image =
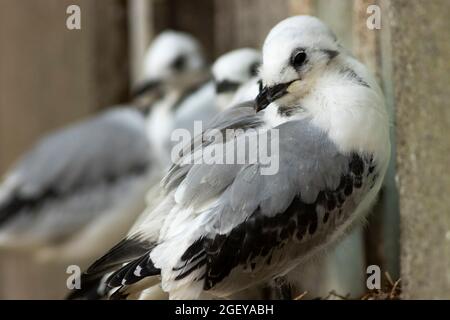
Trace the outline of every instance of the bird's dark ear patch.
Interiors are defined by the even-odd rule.
[[[335,59],[334,58],[339,55],[339,52],[335,50],[331,50],[325,49],[323,50],[322,51],[328,56],[329,60]]]
[[[177,71],[182,71],[185,67],[187,60],[186,62],[186,57],[181,55],[182,56],[179,56],[173,61],[171,65],[172,69],[176,70]]]
[[[261,64],[260,62],[255,62],[252,64],[251,65],[249,69],[249,73],[251,77],[254,77],[258,75],[259,68]]]

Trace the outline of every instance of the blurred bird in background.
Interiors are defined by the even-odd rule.
[[[152,147],[155,136],[149,135],[148,121],[154,114],[153,105],[175,103],[189,92],[190,88],[198,84],[195,78],[180,85],[176,79],[202,70],[206,67],[199,43],[191,36],[182,32],[167,31],[158,36],[149,48],[145,61],[145,82],[136,93],[137,99],[125,106],[117,106],[99,115],[50,134],[42,139],[16,163],[6,176],[0,187],[0,248],[15,250],[27,250],[41,259],[77,263],[82,259],[91,259],[110,247],[127,232],[137,216],[145,208],[145,193],[161,176],[163,167],[160,153]]]
[[[256,69],[261,63],[261,53],[254,49],[244,48],[234,50],[218,58],[214,63],[212,67],[213,80],[209,81],[186,97],[173,112],[175,121],[172,125],[173,129],[186,129],[193,133],[193,127],[194,121],[201,121],[202,125],[207,125],[211,121],[215,121],[214,118],[219,112],[227,109],[233,107],[232,101],[243,102],[240,100],[248,97],[255,98],[257,94],[257,84],[255,89],[254,81]],[[140,225],[140,221],[146,219],[148,214],[162,199],[161,189],[159,185],[155,184],[148,192],[147,197],[147,208],[135,224],[136,228]],[[92,290],[79,292],[75,291],[72,297],[77,299],[84,294],[83,298],[99,298],[103,294],[97,294],[97,291],[101,292],[105,288],[99,282],[101,277],[95,277],[89,280],[90,284],[95,283],[94,287],[86,286]],[[159,139],[169,142],[169,136],[161,136]],[[231,83],[234,85],[224,88],[223,83]],[[164,148],[169,152],[171,148]],[[248,86],[250,82],[253,86]]]
[[[166,31],[155,38],[148,50],[143,63],[144,76],[133,91],[133,99],[128,105],[116,106],[98,115],[52,133],[43,138],[15,164],[7,174],[0,188],[0,248],[27,252],[43,261],[56,261],[73,264],[92,259],[108,249],[124,236],[138,215],[145,207],[145,197],[159,181],[165,169],[170,151],[170,133],[176,128],[186,128],[192,130],[194,121],[208,122],[223,109],[229,106],[235,92],[255,75],[255,69],[261,62],[261,53],[252,49],[239,49],[218,59],[214,64],[212,81],[199,42],[190,35],[182,32]],[[218,83],[228,82],[233,83],[232,87],[224,88]]]
[[[253,86],[251,88],[248,84],[255,77],[257,69],[261,63],[261,54],[258,50],[249,48],[234,49],[216,59],[211,68],[212,76],[213,79],[204,84],[201,88],[189,96],[179,107],[174,117],[174,129],[184,128],[194,135],[193,125],[195,121],[200,121],[205,126],[216,116],[222,111],[232,107],[240,102],[255,98],[258,93],[258,88]]]
[[[210,125],[209,130],[242,129],[244,132],[220,143],[224,144],[242,140],[255,132],[249,129],[260,129],[259,135],[276,130],[279,134],[279,171],[272,175],[261,175],[262,164],[195,164],[182,162],[192,154],[181,155],[163,180],[164,197],[153,210],[148,210],[133,228],[129,235],[89,268],[82,281],[82,289],[73,295],[89,297],[92,293],[110,292],[114,298],[135,297],[158,298],[168,293],[171,299],[195,299],[210,295],[218,297],[228,297],[240,291],[285,275],[331,248],[355,226],[361,223],[379,191],[390,155],[389,123],[382,93],[368,69],[344,50],[331,30],[318,19],[306,15],[286,19],[274,27],[266,38],[263,48],[263,63],[260,69],[261,89],[255,101],[223,111]],[[200,147],[215,148],[214,143],[206,141]],[[268,146],[258,145],[261,151]]]
[[[259,92],[256,90],[252,91],[248,89],[245,91],[252,97],[248,98],[243,96],[238,92],[254,78],[257,78],[257,73],[262,61],[262,57],[260,51],[250,48],[243,48],[235,50],[229,52],[220,57],[212,67],[212,71],[214,76],[216,88],[218,103],[220,110],[224,110],[230,106],[228,105],[236,105],[237,103],[249,100],[254,99]],[[234,100],[236,95],[238,96],[240,101]]]

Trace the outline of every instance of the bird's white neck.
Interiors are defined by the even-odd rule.
[[[265,111],[264,118],[270,127],[274,127],[288,121],[305,118],[311,118],[311,123],[322,129],[336,145],[342,153],[360,152],[373,154],[380,163],[385,163],[389,157],[390,144],[389,139],[389,119],[385,104],[384,98],[376,82],[364,66],[349,56],[343,64],[338,64],[330,68],[314,81],[313,85],[308,88],[307,92],[302,93],[302,97],[296,97],[291,94],[286,98],[271,104]],[[287,105],[297,106],[297,111],[288,116],[280,114],[280,109]],[[358,75],[360,82],[356,81],[358,78],[352,77],[351,69]],[[348,74],[343,71],[350,70]]]

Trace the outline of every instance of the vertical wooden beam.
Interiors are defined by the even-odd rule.
[[[403,298],[424,299],[450,299],[450,196],[450,176],[448,168],[450,151],[450,141],[447,136],[450,123],[450,109],[448,105],[450,98],[448,87],[450,80],[450,21],[448,17],[450,2],[443,0],[423,1],[388,0],[389,17],[386,17],[391,29],[393,76],[396,118],[397,148],[397,170],[400,201],[401,243],[401,270]]]
[[[380,0],[354,0],[353,15],[353,42],[354,54],[376,75],[378,81],[381,81],[380,72],[381,59],[380,44],[381,30],[373,29],[375,30],[370,30],[367,26],[367,20],[369,16],[366,9],[371,5],[376,5],[380,7]]]
[[[355,0],[353,21],[354,25],[353,34],[354,53],[360,61],[366,64],[376,77],[385,94],[386,102],[391,118],[394,119],[392,77],[390,57],[391,53],[390,32],[386,2],[382,0]],[[392,126],[391,133],[392,151],[391,162],[377,203],[369,217],[368,227],[365,231],[366,247],[366,260],[368,265],[379,265],[382,271],[387,272],[394,280],[399,278],[399,229],[398,196],[395,181],[395,132]],[[366,11],[371,4],[379,7],[381,11],[381,29],[369,29],[366,24],[370,14]]]
[[[208,0],[191,0],[187,1],[183,0],[170,0],[170,10],[171,20],[170,27],[179,30],[183,30],[191,34],[197,38],[204,47],[207,58],[211,61],[214,57],[213,53],[214,45],[214,28],[213,30],[214,22],[214,1]]]
[[[170,29],[188,32],[198,39],[203,46],[205,50],[206,57],[212,61],[214,54],[214,11],[214,1],[210,0],[151,0],[151,27],[154,35],[166,29]]]
[[[246,46],[260,48],[267,34],[274,25],[290,15],[290,8],[291,2],[284,0],[248,0],[244,1],[234,0],[227,1],[215,0],[216,9],[215,30],[215,37],[216,41],[215,52],[216,56],[220,55],[230,50]]]
[[[153,12],[153,1],[145,0],[129,0],[128,6],[129,18],[130,57],[130,63],[131,81],[133,85],[142,79],[142,68],[141,68],[143,59],[148,46],[153,35],[153,27],[150,19]]]
[[[126,102],[129,98],[130,80],[129,47],[129,42],[127,0],[110,0],[106,1],[91,1],[90,18],[87,26],[91,35],[90,48],[90,54],[93,64],[91,72],[93,73],[93,86],[94,90],[91,91],[93,102],[96,106],[102,108],[109,107],[114,104]]]

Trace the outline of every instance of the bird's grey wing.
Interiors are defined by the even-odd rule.
[[[115,247],[94,263],[88,271],[89,275],[93,274],[96,275],[104,270],[110,270],[112,264],[115,268],[123,263],[131,262],[137,259],[141,259],[141,270],[155,270],[150,261],[148,265],[143,264],[150,259],[141,258],[144,256],[135,256],[131,258],[123,248],[125,242],[128,251],[132,250],[138,252],[140,249],[149,245],[145,235],[141,234],[138,227],[135,236],[131,235],[127,238],[123,240],[121,244]],[[262,120],[256,113],[252,102],[239,105],[239,108],[230,109],[216,116],[205,129],[204,134],[212,129],[222,131],[227,129],[240,128],[244,129],[255,128],[262,125]],[[203,141],[203,136],[197,136],[185,147],[183,152],[173,165],[163,180],[163,185],[167,192],[174,191],[177,187],[186,177],[193,164],[189,163],[184,164],[183,160],[202,146],[210,145],[210,141]],[[120,282],[123,276],[124,277],[128,270],[132,269],[132,265],[128,265],[123,268],[112,275],[110,281],[121,283]],[[142,272],[140,277],[133,276],[132,271],[127,278],[129,282],[133,280],[137,281],[147,273]],[[219,182],[223,185],[230,184],[227,179],[220,180],[216,178],[217,182]],[[222,186],[217,185],[216,190],[222,190]],[[123,258],[124,256],[129,258],[127,262]]]
[[[214,197],[219,197],[206,209],[198,213],[193,226],[179,227],[180,232],[171,238],[167,237],[152,250],[122,269],[121,273],[111,277],[113,284],[132,284],[140,279],[133,270],[147,268],[152,276],[157,272],[156,266],[170,268],[172,282],[202,280],[204,290],[214,288],[236,268],[249,269],[274,269],[282,258],[281,249],[288,244],[296,244],[295,254],[308,252],[308,248],[322,242],[342,224],[372,186],[376,170],[370,155],[341,154],[325,133],[316,128],[307,119],[286,123],[278,127],[279,149],[279,169],[274,175],[261,175],[262,166],[258,163],[247,165],[212,165],[200,164],[192,165],[178,186],[182,191],[178,201],[183,206],[196,206],[201,203],[206,203]],[[190,245],[183,250],[176,266],[161,266],[158,262],[163,255],[174,255],[185,238],[190,238]]]
[[[44,204],[55,202],[69,198],[81,191],[93,191],[96,186],[103,186],[115,183],[125,176],[139,174],[146,170],[150,164],[149,147],[145,132],[145,122],[140,112],[127,108],[118,108],[59,131],[44,138],[18,162],[11,172],[9,172],[0,192],[0,224],[4,225],[25,213],[29,213],[30,218],[36,218],[33,214],[37,213]],[[70,211],[80,219],[75,209]]]
[[[195,136],[190,143],[185,146],[181,151],[178,158],[174,159],[174,163],[162,181],[166,191],[172,191],[182,181],[193,166],[193,164],[190,157],[200,149],[212,144],[215,142],[207,139],[207,138],[212,131],[218,131],[223,133],[228,129],[240,129],[245,130],[260,127],[263,123],[262,119],[256,114],[253,102],[247,102],[222,112],[213,118],[206,127],[201,135]]]
[[[208,290],[216,286],[236,268],[251,270],[261,270],[275,268],[281,260],[297,258],[308,253],[312,247],[321,245],[344,223],[373,186],[376,179],[375,167],[371,155],[351,154],[342,154],[326,134],[318,129],[306,119],[286,123],[278,127],[279,137],[279,171],[272,175],[261,175],[261,164],[245,165],[239,170],[214,206],[205,215],[208,219],[204,226],[204,230],[184,253],[174,270],[179,270],[176,279],[180,280],[200,270],[197,279],[204,281],[204,289]],[[187,186],[194,182],[188,189],[200,193],[207,192],[195,186],[195,181],[204,181],[212,169],[198,166],[198,171],[203,170],[202,179],[189,180],[189,173],[185,181]],[[285,246],[295,246],[295,248],[282,248]],[[195,194],[190,194],[186,198],[192,198]]]

